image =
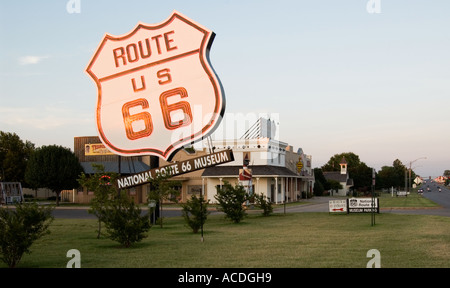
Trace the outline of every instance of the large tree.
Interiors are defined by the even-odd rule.
[[[325,190],[329,190],[331,189],[331,185],[330,184],[324,176],[321,168],[314,168],[315,183],[314,186],[313,191],[314,189],[314,195],[318,196],[322,196],[322,195]]]
[[[330,159],[326,164],[321,167],[322,171],[326,172],[331,171],[340,171],[340,162],[344,156],[347,163],[347,170],[349,174],[350,178],[352,178],[354,183],[353,189],[367,190],[371,186],[372,172],[372,168],[368,167],[364,162],[360,161],[359,156],[351,152],[346,152],[344,153],[336,154],[330,158]]]
[[[399,179],[396,177],[394,167],[390,166],[383,166],[379,172],[378,170],[378,175],[377,182],[376,184],[377,188],[387,188],[394,187],[399,188],[402,184],[402,179]]]
[[[404,189],[405,185],[405,177],[409,177],[408,171],[409,167],[407,167],[398,159],[393,161],[393,166],[383,166],[378,173],[378,179],[377,188],[386,188],[395,187],[398,189]],[[411,176],[412,182],[415,177],[415,173],[411,170]]]
[[[23,142],[17,134],[13,133],[6,132],[0,131],[0,181],[7,182],[24,182],[24,178],[27,162],[29,159],[31,154],[34,150],[34,144],[29,141]]]
[[[336,154],[331,157],[328,162],[321,167],[324,172],[335,171],[340,171],[340,163],[344,156],[347,163],[348,170],[357,167],[362,163],[359,158],[360,157],[352,152],[343,152],[345,153]]]
[[[61,146],[53,145],[48,146],[43,146],[37,149],[31,156],[26,169],[25,176],[25,180],[34,187],[47,188],[56,193],[56,205],[59,206],[59,196],[62,190],[74,189],[78,187],[77,179],[83,171],[83,169],[74,153],[69,149]]]

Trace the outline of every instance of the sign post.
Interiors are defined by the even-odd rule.
[[[375,190],[375,170],[373,167],[372,172],[372,198],[372,204],[371,221],[371,226],[374,226],[375,224]]]

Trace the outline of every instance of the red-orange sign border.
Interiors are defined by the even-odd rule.
[[[131,32],[124,36],[118,37],[108,34],[105,35],[85,71],[94,79],[98,90],[98,94],[96,114],[96,121],[100,139],[103,143],[117,154],[126,156],[130,155],[148,154],[162,157],[167,160],[170,161],[173,156],[183,145],[176,147],[182,143],[186,144],[201,140],[214,132],[223,116],[225,111],[225,93],[222,85],[209,60],[209,54],[210,48],[215,37],[215,33],[211,31],[206,30],[188,18],[177,11],[173,11],[172,15],[165,21],[160,24],[151,25],[142,23],[139,23]],[[105,136],[100,121],[101,105],[102,95],[101,82],[110,79],[121,76],[124,72],[122,72],[104,77],[100,79],[93,73],[91,69],[101,52],[107,41],[119,41],[127,39],[131,37],[141,29],[156,30],[166,26],[171,23],[174,19],[178,19],[195,28],[204,34],[199,51],[200,63],[208,76],[214,89],[216,103],[213,114],[220,116],[211,121],[199,131],[189,136],[179,140],[173,143],[164,151],[154,148],[144,148],[128,150],[124,150],[113,145]],[[128,70],[131,72],[146,68],[150,65],[156,65],[169,59],[158,61]]]

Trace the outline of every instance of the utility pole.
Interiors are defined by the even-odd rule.
[[[375,193],[375,170],[376,169],[372,168],[372,203],[371,216],[372,214],[371,221],[371,226],[374,226],[375,224],[375,200],[376,202]]]
[[[427,157],[421,157],[419,158],[418,158],[414,160],[409,162],[409,171],[408,184],[408,188],[407,192],[411,191],[410,190],[411,184],[411,179],[412,163],[413,163],[421,159],[427,159]]]

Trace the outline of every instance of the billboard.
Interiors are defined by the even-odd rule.
[[[85,144],[85,150],[84,148],[85,156],[91,156],[110,155],[116,155],[110,151],[106,148],[104,144],[100,143],[97,143],[93,144]]]

